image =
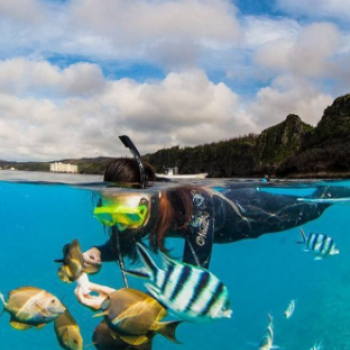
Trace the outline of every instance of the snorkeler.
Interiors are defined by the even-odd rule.
[[[209,268],[213,243],[229,243],[248,238],[256,238],[264,234],[278,232],[302,225],[309,221],[317,219],[331,204],[314,201],[300,201],[294,196],[273,194],[257,189],[255,185],[239,183],[235,186],[220,189],[220,192],[207,187],[191,186],[178,186],[155,192],[148,191],[118,192],[107,191],[102,196],[101,203],[95,210],[94,214],[102,223],[110,228],[110,239],[103,245],[94,247],[84,253],[84,260],[90,264],[101,264],[101,261],[121,261],[121,257],[127,256],[133,259],[136,255],[136,243],[147,236],[151,247],[155,251],[167,251],[164,240],[169,237],[184,239],[185,243],[183,257],[183,262]],[[309,198],[322,198],[327,197],[338,198],[345,195],[343,191],[347,190],[345,196],[350,197],[350,189],[324,187],[320,186]],[[142,169],[134,168],[135,172],[133,178],[142,181]],[[108,180],[116,182],[121,181],[108,171]],[[145,184],[141,182],[140,187],[144,188]]]
[[[257,190],[256,188],[229,188],[219,192],[209,188],[192,186],[179,186],[155,192],[140,191],[126,192],[107,192],[102,195],[101,205],[95,208],[94,214],[104,225],[111,228],[111,237],[105,245],[95,247],[83,254],[90,264],[116,260],[118,256],[117,240],[119,240],[120,252],[123,256],[135,257],[135,243],[148,236],[150,246],[155,250],[167,251],[165,240],[169,237],[185,239],[183,262],[208,267],[210,261],[213,243],[229,243],[249,238],[256,238],[264,234],[278,232],[302,225],[319,217],[329,205],[312,202],[302,202],[296,197],[285,195],[277,195]],[[322,198],[324,188],[315,191],[313,198]]]

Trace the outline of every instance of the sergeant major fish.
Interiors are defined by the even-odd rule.
[[[5,301],[4,297],[0,292],[0,297],[3,303],[5,309],[11,316],[10,321],[10,325],[17,330],[25,330],[34,326],[37,328],[41,328],[61,314],[65,311],[65,308],[58,298],[45,290],[34,287],[26,286],[10,291],[8,297],[8,301]]]
[[[325,234],[310,233],[307,238],[302,228],[300,228],[303,239],[303,241],[297,243],[305,243],[305,251],[314,253],[316,255],[315,260],[320,260],[323,258],[333,255],[339,254],[339,250],[336,246],[333,240],[330,236],[324,235]]]
[[[294,300],[291,300],[287,308],[284,313],[285,316],[288,320],[293,314],[295,309],[296,303],[296,299],[292,299]]]
[[[137,243],[137,250],[142,259],[145,264],[145,268],[135,271],[125,271],[128,273],[143,278],[148,279],[151,283],[144,284],[148,290],[158,301],[167,306],[172,313],[182,319],[194,322],[208,322],[218,318],[230,318],[232,311],[230,308],[228,288],[213,274],[205,269],[187,264],[178,262],[161,253],[164,265],[164,270],[159,268],[154,262],[142,245]]]

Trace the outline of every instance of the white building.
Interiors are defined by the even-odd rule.
[[[78,165],[72,164],[67,164],[60,162],[50,163],[50,171],[53,172],[60,172],[73,173],[77,173],[78,171]]]

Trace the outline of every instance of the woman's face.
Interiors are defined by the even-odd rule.
[[[117,193],[107,193],[102,196],[102,205],[94,209],[95,216],[103,223],[108,226],[112,226],[116,225],[121,232],[129,228],[135,228],[142,227],[147,221],[149,217],[151,208],[150,209],[151,197],[149,193],[141,192],[121,192]]]

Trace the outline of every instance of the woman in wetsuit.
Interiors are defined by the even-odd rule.
[[[179,186],[155,192],[147,191],[108,192],[103,195],[101,205],[95,209],[95,216],[103,223],[111,228],[111,238],[104,245],[94,247],[83,255],[90,263],[104,261],[111,261],[117,259],[116,239],[118,235],[121,254],[135,258],[135,242],[147,237],[150,245],[154,251],[160,250],[164,252],[167,250],[166,243],[166,237],[177,237],[185,240],[183,262],[209,267],[213,243],[229,243],[248,238],[256,238],[263,234],[283,231],[304,224],[309,221],[317,219],[330,204],[299,201],[297,197],[284,195],[278,195],[259,191],[256,187],[234,188],[224,189],[220,192],[205,187],[191,186]],[[336,194],[337,188],[324,187],[316,190],[310,198],[322,198],[332,192],[333,198]]]
[[[105,225],[110,227],[110,238],[104,245],[93,247],[83,254],[85,262],[92,265],[107,261],[121,260],[121,256],[136,257],[135,242],[147,236],[151,247],[156,250],[166,251],[165,243],[166,237],[178,237],[184,239],[185,243],[183,258],[183,262],[209,267],[213,243],[228,243],[248,238],[256,238],[263,234],[284,231],[318,218],[331,203],[304,202],[293,196],[272,194],[259,190],[256,183],[237,183],[216,191],[210,188],[195,186],[178,186],[155,192],[138,190],[133,192],[108,192],[103,196],[99,207],[95,208],[95,214]],[[142,161],[136,148],[128,137],[122,135],[121,139],[134,155],[134,159],[124,158],[115,160],[107,167],[104,177],[105,181],[116,183],[136,184],[140,188],[145,188],[147,183],[158,180],[151,165]],[[337,198],[350,196],[350,189],[331,187],[319,187],[309,198]]]

